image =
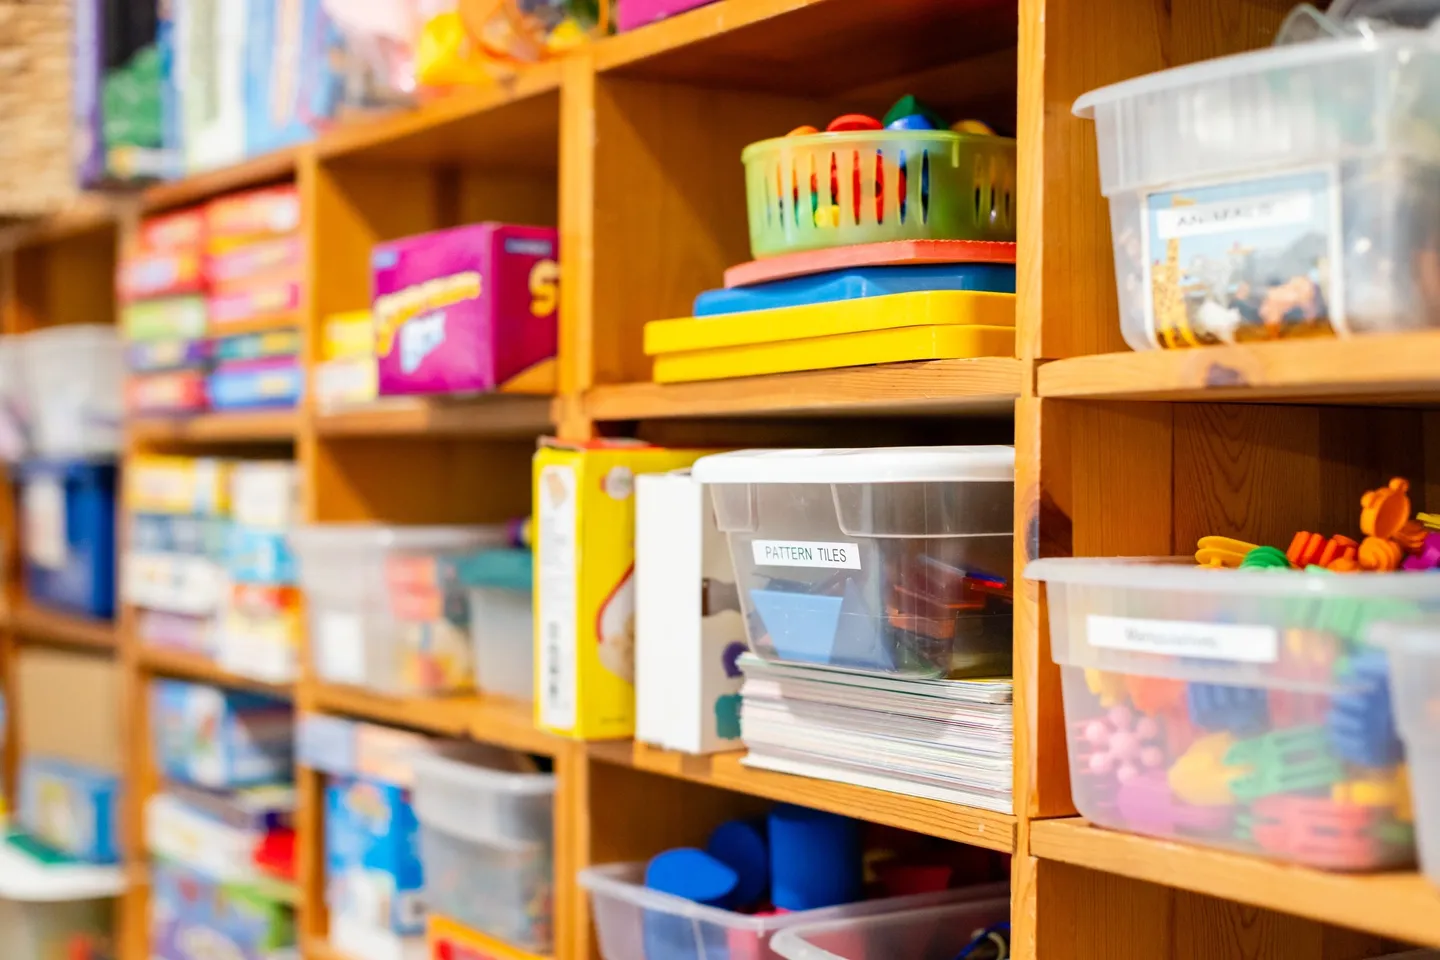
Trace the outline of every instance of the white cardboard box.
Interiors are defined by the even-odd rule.
[[[668,749],[697,754],[740,748],[739,714],[741,675],[735,660],[748,646],[726,538],[717,529],[711,502],[703,486],[692,479],[688,470],[636,476],[636,668],[637,720],[636,739]]]

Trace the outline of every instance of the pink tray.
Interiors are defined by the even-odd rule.
[[[1011,242],[956,240],[904,240],[839,247],[786,254],[740,264],[725,270],[724,283],[727,288],[746,286],[799,276],[857,267],[943,263],[1015,263],[1015,244]]]

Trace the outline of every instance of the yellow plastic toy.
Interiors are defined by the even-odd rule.
[[[1218,732],[1196,740],[1185,753],[1174,762],[1167,775],[1168,782],[1175,796],[1191,804],[1201,806],[1228,806],[1236,803],[1230,786],[1234,780],[1250,772],[1250,768],[1242,766],[1228,766],[1223,763],[1224,758],[1235,742],[1234,737],[1225,732]]]
[[[1094,668],[1086,668],[1084,672],[1086,685],[1092,695],[1097,697],[1102,707],[1108,709],[1125,700],[1127,693],[1123,675],[1101,671]]]
[[[654,379],[658,382],[693,381],[905,361],[986,356],[1014,356],[1014,296],[1006,293],[943,290],[911,292],[710,317],[652,321],[644,327],[644,351],[655,358]]]
[[[1257,545],[1222,536],[1205,536],[1197,541],[1196,562],[1202,566],[1215,567],[1238,568],[1245,555],[1256,548]]]

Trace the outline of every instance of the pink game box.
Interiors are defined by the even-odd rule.
[[[622,32],[632,30],[666,17],[672,16],[709,3],[714,0],[617,0],[617,27]]]
[[[553,228],[486,223],[449,229],[379,244],[372,250],[372,283],[379,393],[390,395],[490,392],[549,393],[554,391],[559,287],[558,234]]]

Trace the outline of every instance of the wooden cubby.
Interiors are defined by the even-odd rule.
[[[1015,814],[1007,815],[751,769],[734,753],[695,759],[623,741],[581,744],[536,731],[527,705],[490,698],[404,699],[318,683],[307,667],[293,687],[261,686],[202,661],[138,649],[128,617],[116,629],[49,616],[24,604],[12,586],[0,631],[0,663],[12,693],[19,636],[117,654],[125,675],[123,725],[131,782],[126,838],[141,851],[140,805],[155,785],[143,696],[149,676],[178,676],[293,695],[298,709],[483,740],[555,758],[557,959],[596,960],[599,952],[576,870],[698,840],[714,822],[774,801],[795,801],[1012,855],[1014,955],[1022,960],[1184,960],[1203,956],[1282,960],[1378,957],[1396,942],[1440,946],[1440,894],[1412,870],[1366,877],[1338,875],[1099,829],[1074,816],[1057,669],[1051,660],[1044,589],[1018,577],[1029,558],[1184,553],[1205,533],[1284,543],[1296,529],[1354,527],[1360,492],[1398,474],[1412,479],[1420,502],[1440,503],[1440,333],[1426,331],[1342,341],[1299,341],[1182,351],[1130,352],[1120,338],[1107,204],[1099,192],[1094,126],[1069,112],[1080,93],[1146,72],[1269,44],[1291,0],[721,0],[686,14],[600,42],[509,81],[377,120],[337,126],[309,145],[118,200],[90,200],[64,215],[0,235],[0,316],[9,334],[47,323],[109,320],[116,245],[137,214],[176,208],[242,187],[295,180],[303,193],[307,263],[303,358],[313,368],[323,317],[369,303],[369,250],[377,240],[489,218],[557,225],[562,236],[561,344],[556,395],[385,403],[363,409],[206,417],[129,425],[128,449],[294,452],[303,477],[308,521],[481,522],[526,512],[530,454],[538,436],[632,435],[671,445],[1016,444]],[[846,111],[878,112],[905,92],[1016,134],[1019,141],[1017,347],[1013,357],[897,364],[689,384],[655,385],[641,345],[645,322],[688,313],[693,297],[749,255],[740,148]],[[325,944],[320,775],[301,769],[299,912],[306,960],[344,960]],[[121,960],[143,960],[147,912],[145,871],[134,857]],[[14,507],[7,488],[0,497],[0,523]],[[4,754],[13,776],[16,737]]]

